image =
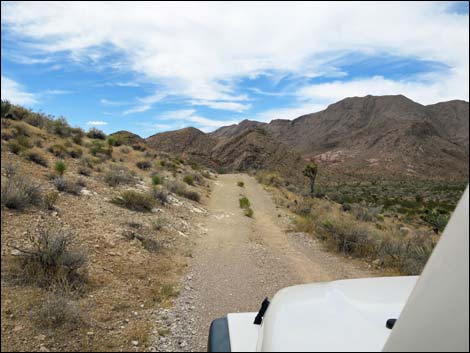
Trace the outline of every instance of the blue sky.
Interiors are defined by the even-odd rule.
[[[65,116],[71,124],[87,128],[96,126],[110,133],[124,128],[145,137],[158,132],[192,126],[208,131],[246,119],[265,121],[280,118],[290,119],[325,108],[329,104],[349,96],[403,94],[424,105],[452,99],[469,99],[469,10],[467,2],[372,3],[323,3],[301,4],[293,3],[249,4],[207,3],[197,4],[133,3],[45,3],[2,2],[1,33],[1,94],[3,99],[57,116]]]

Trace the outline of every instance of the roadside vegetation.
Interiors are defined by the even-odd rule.
[[[346,182],[347,178],[331,175],[318,168],[314,173],[305,172],[309,182],[304,186],[293,185],[276,173],[260,172],[256,174],[257,180],[268,187],[273,194],[277,203],[293,212],[295,216],[295,225],[296,231],[308,233],[322,241],[328,249],[349,256],[365,259],[376,267],[385,268],[409,275],[419,274],[422,270],[447,223],[449,217],[464,189],[463,183],[447,183],[436,181],[425,181],[421,182],[411,179],[387,179],[365,180],[355,179],[350,175],[351,181]],[[315,180],[312,190],[312,175]]]
[[[254,213],[254,211],[252,210],[250,202],[248,198],[244,196],[239,199],[239,204],[240,208],[243,210],[245,216],[252,218]]]

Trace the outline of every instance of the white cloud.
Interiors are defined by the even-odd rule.
[[[236,102],[211,101],[206,100],[203,100],[199,101],[193,101],[190,103],[194,105],[207,106],[214,109],[227,110],[231,111],[242,112],[247,110],[251,108],[251,104],[244,104]]]
[[[152,95],[140,98],[137,98],[137,103],[134,108],[132,108],[123,112],[123,115],[127,115],[131,114],[144,112],[150,110],[154,104],[160,101],[166,97],[165,93],[158,92]]]
[[[88,120],[87,125],[94,126],[103,126],[108,124],[107,122],[103,121],[89,121]]]
[[[223,126],[234,124],[239,122],[239,120],[223,120],[211,119],[207,118],[197,115],[195,109],[183,109],[181,110],[167,111],[159,115],[156,119],[163,120],[170,120],[178,122],[180,127],[190,126],[194,125],[198,128],[205,132],[210,131]],[[172,124],[172,127],[176,126]]]
[[[270,109],[262,112],[256,115],[253,119],[259,121],[265,122],[269,122],[276,119],[286,119],[290,120],[294,119],[303,115],[309,114],[320,111],[326,108],[326,104],[319,104],[311,102],[304,103],[298,104],[295,107],[279,108]]]
[[[342,76],[347,74],[329,64],[331,60],[349,52],[380,53],[440,62],[451,68],[450,74],[431,78],[427,84],[416,84],[422,97],[433,97],[436,101],[449,98],[450,93],[466,90],[468,99],[468,68],[469,36],[468,17],[445,11],[452,3],[428,2],[324,3],[320,2],[308,3],[184,3],[180,4],[139,2],[93,3],[93,16],[90,16],[90,4],[77,2],[61,3],[36,3],[10,2],[2,5],[2,24],[20,38],[24,37],[33,42],[35,49],[48,56],[52,53],[70,52],[75,59],[86,58],[93,61],[103,61],[110,47],[123,56],[122,62],[160,87],[169,95],[177,95],[220,109],[242,111],[249,106],[238,103],[247,99],[238,93],[239,78],[255,77],[261,73],[279,72],[308,77],[321,75]],[[154,102],[138,102],[138,105],[124,113],[129,114],[149,110]],[[369,87],[367,79],[348,86],[362,92]],[[414,78],[396,84],[405,88]],[[347,86],[335,84],[348,93]]]
[[[355,96],[376,95],[393,95],[402,94],[413,100],[423,104],[431,104],[441,101],[456,99],[469,100],[469,89],[465,82],[468,80],[468,74],[452,73],[446,78],[437,76],[429,80],[415,81],[395,81],[379,76],[368,78],[349,81],[337,81],[306,86],[300,89],[296,93],[300,101],[309,101],[317,103],[330,104],[347,97]]]
[[[105,99],[100,99],[100,104],[101,104],[105,106],[119,106],[127,104],[126,102],[116,101]]]
[[[181,109],[183,110],[166,111],[158,117],[164,120],[184,120],[193,115],[196,111],[193,109]]]
[[[27,92],[22,85],[15,81],[9,78],[2,75],[1,78],[1,98],[6,99],[15,104],[23,105],[27,106],[29,105],[33,105],[37,103],[37,95],[33,93]]]

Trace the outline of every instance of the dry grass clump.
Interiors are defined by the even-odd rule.
[[[77,180],[70,180],[60,176],[54,178],[52,182],[56,189],[61,192],[65,192],[74,195],[80,195],[81,189],[82,191],[83,186],[82,182]]]
[[[14,167],[9,168],[8,175],[2,177],[1,184],[1,202],[2,206],[20,211],[24,210],[31,206],[39,206],[42,202],[42,188],[37,184],[28,176],[21,173]]]
[[[25,153],[25,158],[28,160],[45,167],[48,167],[48,162],[44,155],[38,150],[36,149],[32,150]]]
[[[166,185],[169,191],[180,196],[187,198],[194,201],[199,202],[200,200],[200,194],[195,191],[188,190],[185,184],[181,182],[175,181],[167,181]]]
[[[75,328],[83,322],[78,304],[71,301],[62,294],[57,293],[53,293],[44,301],[43,301],[37,313],[36,320],[39,326],[49,329],[53,329],[65,326],[71,329]]]
[[[150,212],[155,205],[155,199],[152,195],[134,191],[130,190],[121,193],[120,196],[114,198],[111,202],[122,207],[132,210],[142,212]]]
[[[130,170],[123,166],[113,166],[105,173],[104,177],[104,181],[110,186],[114,186],[122,184],[131,184],[134,180],[134,175]]]

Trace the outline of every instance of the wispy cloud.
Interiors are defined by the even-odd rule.
[[[191,104],[195,105],[204,106],[206,106],[215,109],[231,111],[242,112],[247,110],[251,108],[251,104],[244,104],[236,102],[213,101],[202,100],[200,101],[191,101]]]
[[[104,106],[120,106],[128,104],[127,102],[117,101],[110,100],[106,99],[100,99],[100,104]]]
[[[158,93],[158,92],[154,94],[149,96],[138,98],[137,97],[137,102],[138,102],[134,107],[123,112],[123,115],[127,115],[132,114],[144,112],[150,110],[154,104],[160,101],[166,97],[167,95],[164,93]]]
[[[90,126],[103,126],[108,124],[107,122],[103,121],[88,121],[86,124]]]
[[[1,98],[9,100],[13,103],[28,106],[36,104],[38,102],[36,94],[28,92],[26,90],[22,85],[15,81],[7,77],[2,75],[1,78]]]

